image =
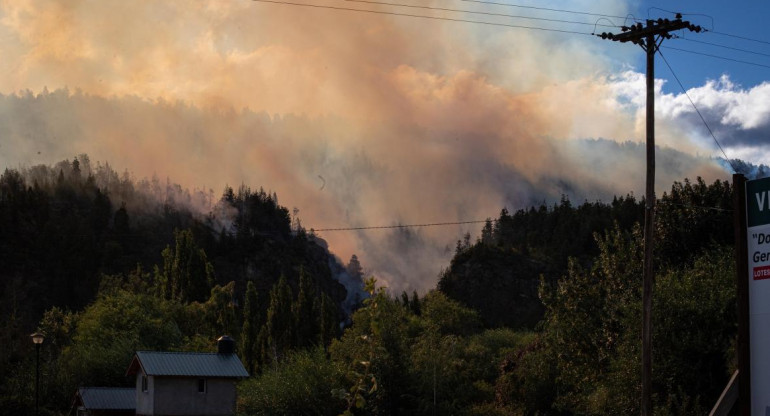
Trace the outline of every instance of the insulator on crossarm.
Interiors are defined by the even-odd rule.
[[[626,32],[630,30],[630,28],[626,26],[622,26],[621,29],[624,32]]]

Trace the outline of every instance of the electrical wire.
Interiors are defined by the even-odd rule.
[[[679,13],[683,16],[700,16],[709,18],[711,21],[711,29],[705,29],[703,33],[711,33],[723,36],[744,40],[765,44],[770,45],[770,41],[762,40],[754,38],[722,32],[716,31],[714,29],[714,17],[710,15],[706,14],[692,13]],[[650,10],[659,10],[674,15],[678,14],[676,12],[669,10],[656,7],[650,7],[648,10],[648,17],[650,14]],[[470,0],[461,0],[464,1],[472,1]],[[639,18],[634,20],[639,21]]]
[[[314,4],[298,3],[288,1],[270,0],[250,0],[253,2],[265,3],[323,9],[342,11],[346,11],[375,14],[420,18],[434,20],[479,24],[482,25],[504,27],[552,32],[593,36],[591,33],[560,29],[548,28],[500,23],[473,20],[422,15],[403,13],[385,11],[361,9]]]
[[[671,66],[658,47],[658,53],[661,57],[669,69],[674,78],[693,107],[700,118],[716,144],[735,173],[739,172],[738,171],[735,166],[727,155],[710,127],[690,96]]]
[[[770,54],[753,51],[720,44],[696,40],[678,36],[674,38],[677,39],[706,45],[713,46],[740,52],[752,54],[761,56],[770,57]]]
[[[677,16],[697,16],[706,17],[710,19],[711,23],[711,28],[713,31],[714,25],[714,20],[713,16],[707,14],[693,13],[681,13],[657,7],[649,7],[648,10],[648,17],[651,15],[650,10],[657,10],[671,14]]]
[[[754,66],[766,68],[770,69],[770,65],[766,65],[753,62],[734,59],[721,56],[688,50],[679,48],[671,47],[665,46],[667,47],[661,47],[658,49],[666,49],[689,53],[723,60]]]
[[[440,226],[462,225],[486,223],[488,221],[494,222],[498,220],[495,219],[489,219],[485,220],[464,221],[452,222],[431,223],[419,224],[394,225],[388,226],[369,226],[351,227],[329,228],[324,228],[318,229],[312,228],[308,229],[312,232],[352,231],[380,230],[395,229],[414,228]],[[657,204],[677,206],[687,208],[710,210],[725,212],[732,212],[732,209],[716,207],[687,204],[675,203],[658,199]]]
[[[712,30],[708,30],[704,32],[706,33],[710,33],[728,37],[760,43],[770,45],[770,41],[761,40],[753,38],[746,37],[738,35],[731,34]]]
[[[463,13],[479,15],[498,17],[514,18],[531,20],[582,25],[619,28],[621,26],[614,24],[610,25],[586,22],[574,21],[559,19],[545,18],[508,14],[465,10],[439,7],[429,6],[423,6],[399,3],[381,1],[365,0],[344,0],[347,2],[389,6],[411,8],[435,11],[441,11],[459,13]]]
[[[602,14],[571,10],[524,5],[507,3],[503,3],[491,1],[475,0],[459,0],[464,2],[488,5],[494,5],[511,7],[529,9],[544,11],[556,12],[590,16],[610,18],[627,19],[629,16],[622,16]],[[635,22],[640,20],[633,18]]]
[[[311,232],[342,231],[376,230],[387,229],[396,229],[411,228],[428,227],[441,226],[460,225],[485,223],[489,220],[476,220],[472,221],[444,222],[436,223],[414,224],[383,226],[371,226],[353,227],[331,228],[324,228],[318,229],[310,228]]]
[[[701,206],[697,205],[687,204],[676,203],[668,201],[658,200],[655,205],[669,205],[687,208],[694,208],[706,210],[710,210],[724,212],[732,212],[734,209],[730,209],[717,207]]]

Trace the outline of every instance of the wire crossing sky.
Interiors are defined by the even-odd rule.
[[[455,242],[467,233],[477,236],[485,218],[569,199],[575,204],[642,192],[644,163],[644,54],[634,45],[613,45],[593,35],[646,19],[673,18],[669,2],[606,0],[531,1],[527,0],[223,0],[218,2],[86,0],[71,4],[53,0],[0,0],[0,168],[23,168],[34,176],[40,163],[49,166],[87,154],[94,170],[107,163],[162,199],[164,184],[204,190],[214,201],[226,185],[269,189],[306,227],[315,227],[343,260],[355,254],[386,283],[397,289],[429,289],[452,253]],[[658,190],[662,195],[674,181],[702,177],[709,182],[730,177],[723,155],[759,165],[770,159],[770,50],[761,19],[769,13],[764,2],[736,7],[718,1],[678,2],[688,19],[710,31],[664,42],[667,65],[657,65]],[[188,202],[226,229],[233,214],[215,204],[197,204]]]

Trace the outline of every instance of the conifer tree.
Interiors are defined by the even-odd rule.
[[[320,304],[319,341],[325,348],[329,346],[332,340],[338,336],[340,328],[340,322],[338,310],[334,302],[326,293],[322,293],[320,297]]]
[[[197,247],[190,229],[181,231],[175,231],[175,246],[173,250],[169,245],[162,251],[163,263],[162,271],[156,267],[156,278],[159,294],[168,299],[177,299],[183,301],[206,301],[214,281],[214,274],[213,267],[208,260],[204,250]]]
[[[294,321],[292,311],[292,291],[284,275],[278,281],[272,288],[270,294],[270,301],[267,313],[266,325],[267,335],[268,353],[273,362],[277,364],[278,361],[282,360],[286,353],[292,346],[294,338],[294,330],[293,325]]]
[[[414,314],[419,316],[421,313],[421,305],[418,294],[417,293],[415,289],[413,292],[411,301],[409,305],[411,310]]]
[[[259,352],[259,347],[257,340],[261,326],[257,292],[254,283],[250,281],[248,282],[244,300],[243,315],[243,324],[241,334],[241,341],[240,352],[246,368],[251,374],[255,374],[257,370],[257,364]]]
[[[302,348],[311,346],[317,342],[319,331],[319,317],[318,310],[320,305],[316,304],[316,290],[310,277],[303,267],[300,269],[299,288],[297,298],[292,307],[294,318],[296,331],[295,335],[296,339],[295,345]]]
[[[349,275],[355,279],[362,281],[363,277],[363,269],[358,259],[357,255],[353,254],[347,266],[346,265],[346,270]]]

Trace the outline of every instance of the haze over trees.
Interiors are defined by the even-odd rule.
[[[355,255],[343,266],[268,191],[226,187],[218,200],[208,191],[188,191],[156,179],[137,182],[81,155],[52,167],[40,166],[19,170],[6,169],[0,177],[0,273],[1,353],[0,406],[19,415],[32,412],[29,393],[34,385],[34,351],[27,335],[37,328],[47,335],[41,353],[42,406],[48,414],[66,413],[77,385],[131,386],[124,373],[136,349],[212,351],[216,337],[227,333],[237,340],[238,354],[253,377],[240,383],[238,409],[240,414],[401,415],[448,414],[478,415],[619,414],[638,413],[641,315],[641,222],[643,202],[628,194],[607,203],[586,201],[577,205],[565,197],[555,204],[502,212],[475,235],[457,241],[455,257],[439,277],[437,288],[425,294],[391,293],[367,278],[364,292],[352,298],[335,278],[338,273],[361,280],[364,268]],[[731,185],[695,179],[675,183],[659,200],[657,215],[654,402],[660,414],[702,414],[712,406],[732,370],[736,327],[732,256]],[[191,205],[209,206],[210,215],[201,216],[186,208]]]
[[[247,333],[250,349],[244,351],[252,373],[298,346],[327,344],[339,333],[339,323],[352,305],[345,305],[346,289],[334,279],[333,270],[346,268],[302,229],[291,230],[289,210],[279,205],[275,195],[241,186],[237,191],[227,186],[218,202],[207,192],[190,192],[167,182],[164,189],[158,180],[133,182],[127,173],[119,176],[108,164],[92,166],[86,154],[52,167],[37,166],[21,171],[6,169],[0,177],[0,288],[4,348],[0,356],[0,371],[13,375],[0,385],[3,406],[23,413],[28,409],[29,329],[38,326],[56,336],[44,345],[46,390],[52,409],[62,408],[77,385],[125,385],[124,368],[115,363],[127,362],[136,349],[208,350],[219,335]],[[215,208],[204,217],[189,208],[197,204]]]

